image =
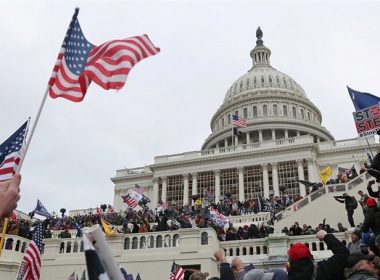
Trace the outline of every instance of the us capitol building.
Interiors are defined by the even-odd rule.
[[[228,193],[242,201],[259,196],[269,197],[272,193],[277,196],[287,194],[294,197],[307,195],[309,191],[304,185],[297,182],[298,179],[314,182],[319,181],[319,173],[329,164],[333,169],[332,179],[337,176],[339,167],[350,168],[354,165],[357,167],[367,161],[367,144],[365,140],[358,138],[336,141],[333,136],[322,124],[322,113],[308,97],[303,89],[293,78],[271,66],[271,50],[264,45],[262,32],[259,26],[256,33],[256,45],[251,51],[252,67],[232,84],[225,95],[224,101],[211,119],[211,133],[204,142],[200,151],[192,151],[179,154],[155,156],[154,163],[143,167],[119,169],[112,180],[115,185],[114,208],[118,211],[127,208],[121,197],[131,191],[137,183],[144,187],[147,195],[151,200],[150,207],[154,208],[160,200],[171,205],[184,205],[192,203],[191,197],[197,194],[202,197],[205,190],[214,192],[216,199],[220,199]],[[247,127],[240,129],[242,133],[238,137],[232,134],[232,117],[233,113],[247,120]],[[371,148],[375,153],[379,145],[370,137]]]

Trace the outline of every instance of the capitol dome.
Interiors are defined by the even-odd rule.
[[[202,149],[218,148],[267,141],[272,141],[306,135],[312,136],[315,142],[321,142],[335,140],[328,130],[321,125],[322,117],[320,110],[309,100],[304,90],[292,77],[273,68],[270,63],[271,50],[265,46],[262,39],[263,33],[259,27],[256,32],[256,46],[250,53],[253,64],[251,69],[235,81],[227,91],[223,103],[211,119],[211,127],[212,133],[203,144]],[[232,115],[237,115],[247,121],[247,126],[239,129],[239,136],[232,137],[233,126],[232,121]]]

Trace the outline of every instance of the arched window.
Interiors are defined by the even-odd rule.
[[[257,106],[253,106],[252,110],[253,112],[253,117],[257,117]]]
[[[257,81],[256,77],[254,77],[254,85],[256,88]]]
[[[239,116],[239,112],[237,111],[236,110],[234,115]]]
[[[124,249],[126,250],[130,249],[130,239],[128,236],[126,239],[125,237],[124,244]]]
[[[224,117],[221,119],[222,123],[222,127],[224,127],[225,123],[224,122]]]
[[[268,115],[267,106],[268,105],[263,105],[263,116],[267,116]]]
[[[311,112],[306,113],[308,114],[308,120],[310,121],[311,120],[310,113]]]
[[[288,116],[287,106],[285,105],[283,105],[283,114],[284,116]]]
[[[208,233],[206,232],[202,232],[201,237],[201,245],[208,245]]]
[[[264,76],[261,76],[261,84],[264,85],[265,79],[264,81]]]
[[[227,123],[230,124],[231,124],[231,114],[228,114],[227,117]]]
[[[294,107],[292,107],[292,114],[295,119],[297,115],[296,112],[296,108]]]
[[[274,116],[278,116],[278,112],[277,105],[273,105],[273,114]]]
[[[248,115],[247,108],[244,108],[243,111],[243,118],[246,119],[248,118]]]
[[[304,119],[305,115],[304,117],[304,110],[302,109],[300,110],[301,114],[301,118]]]

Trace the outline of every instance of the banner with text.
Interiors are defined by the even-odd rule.
[[[364,137],[373,135],[377,133],[377,132],[380,128],[380,105],[376,103],[376,105],[371,106],[364,109],[353,112],[353,116],[355,121],[355,123],[359,138],[360,137]]]

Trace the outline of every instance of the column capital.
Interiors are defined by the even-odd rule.
[[[153,180],[152,178],[153,183],[158,183],[159,179],[158,177],[153,177]]]
[[[304,161],[303,159],[297,159],[296,161],[297,165],[302,165]]]
[[[197,172],[192,172],[191,175],[193,179],[195,177],[196,178],[198,174]]]
[[[213,170],[214,174],[215,175],[220,175],[220,169],[215,169]]]
[[[307,161],[308,164],[313,164],[314,163],[314,159],[312,158],[308,158]]]
[[[268,167],[268,163],[262,163],[261,166],[263,169],[267,169]]]
[[[185,180],[188,180],[189,176],[189,174],[187,173],[183,173],[182,175]]]
[[[278,163],[277,162],[274,162],[270,163],[273,169],[274,167],[276,170]]]
[[[238,172],[244,172],[244,166],[238,166],[237,168]]]
[[[166,182],[167,180],[167,176],[162,176],[160,177],[162,181],[162,182]]]

